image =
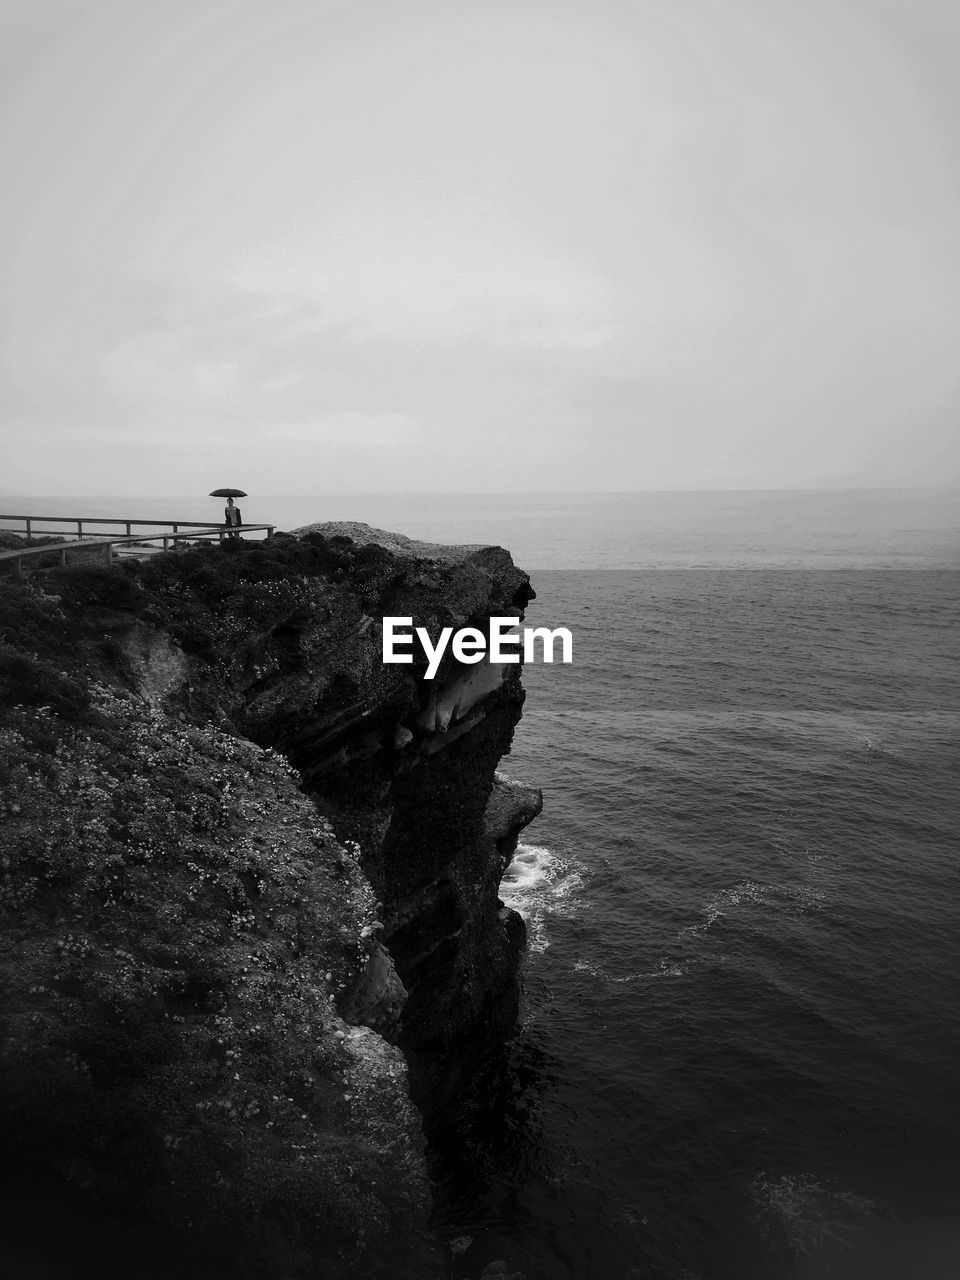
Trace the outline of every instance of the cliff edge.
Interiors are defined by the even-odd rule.
[[[431,546],[359,525],[319,525],[267,540],[188,549],[109,569],[65,569],[0,584],[0,911],[4,920],[0,959],[0,1113],[10,1152],[4,1174],[7,1256],[38,1257],[35,1222],[60,1223],[66,1250],[93,1250],[102,1274],[129,1270],[131,1253],[195,1275],[427,1277],[444,1273],[444,1258],[430,1234],[424,1134],[442,1130],[479,1054],[515,1028],[524,924],[498,900],[498,885],[523,826],[540,810],[539,794],[496,773],[523,708],[519,666],[460,665],[448,653],[433,681],[423,679],[426,663],[383,665],[380,621],[386,615],[411,616],[435,638],[442,626],[484,626],[492,615],[522,616],[532,588],[502,548]]]

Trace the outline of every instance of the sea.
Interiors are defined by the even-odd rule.
[[[960,491],[905,490],[248,498],[244,519],[287,527],[325,519],[355,519],[432,541],[500,543],[530,572],[536,592],[526,623],[571,629],[574,663],[526,666],[527,704],[502,772],[543,788],[544,812],[524,833],[500,894],[527,922],[522,1032],[464,1099],[459,1138],[441,1171],[437,1227],[451,1242],[451,1277],[474,1277],[494,1259],[534,1280],[957,1280],[960,1263]],[[209,519],[212,499],[25,499],[36,513],[147,518]]]

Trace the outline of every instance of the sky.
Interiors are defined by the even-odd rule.
[[[275,494],[960,485],[960,78],[960,6],[949,0],[98,0],[6,0],[0,28],[0,494],[198,493],[223,483]]]

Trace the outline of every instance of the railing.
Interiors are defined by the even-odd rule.
[[[129,546],[160,540],[164,551],[168,550],[171,542],[182,542],[181,530],[188,530],[191,538],[207,539],[217,537],[221,542],[227,537],[253,532],[265,532],[268,538],[274,533],[275,527],[261,524],[236,526],[216,525],[201,522],[95,518],[86,518],[10,515],[0,514],[0,522],[21,521],[22,528],[3,527],[6,532],[23,533],[29,537],[50,534],[75,538],[74,542],[20,548],[0,553],[0,568],[10,566],[18,576],[23,573],[23,561],[57,554],[61,565],[67,565],[68,556],[80,551],[102,550],[107,563],[111,562],[114,546]],[[98,530],[83,529],[85,525],[118,525],[126,527],[125,535],[104,535]],[[76,527],[66,530],[59,530],[37,527],[42,521],[51,524],[67,524]],[[161,525],[163,532],[132,533],[132,527],[138,525],[154,529]]]
[[[86,518],[46,516],[33,516],[0,514],[0,521],[20,521],[25,528],[6,530],[10,532],[23,532],[28,536],[39,534],[58,534],[62,536],[91,537],[103,537],[100,529],[84,531],[84,526],[123,525],[127,536],[131,536],[133,525],[169,529],[176,535],[180,529],[201,529],[207,532],[222,529],[225,533],[229,531],[228,525],[213,526],[210,521],[201,522],[103,518],[93,517]],[[38,521],[75,526],[75,529],[64,530],[56,529],[42,529],[35,527]],[[268,529],[268,537],[276,526],[256,525],[238,526],[243,531]]]

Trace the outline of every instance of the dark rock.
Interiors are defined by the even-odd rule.
[[[522,827],[540,811],[539,793],[496,775],[523,706],[519,667],[461,667],[447,654],[434,682],[424,681],[425,659],[403,667],[381,663],[380,617],[406,614],[430,630],[484,624],[491,615],[520,615],[533,590],[502,548],[429,546],[360,526],[319,526],[269,541],[156,555],[135,570],[76,570],[4,584],[6,646],[0,653],[0,776],[7,803],[0,810],[2,944],[0,948],[0,1115],[9,1141],[7,1176],[19,1193],[56,1199],[87,1215],[118,1216],[164,1238],[199,1274],[407,1278],[440,1275],[442,1253],[426,1234],[428,1199],[418,1102],[428,1132],[440,1126],[485,1047],[509,1036],[517,1021],[523,922],[498,899],[498,885]],[[112,608],[111,646],[94,624]]]
[[[513,1270],[508,1262],[501,1260],[495,1260],[487,1265],[481,1273],[480,1280],[525,1280],[525,1276],[521,1272]]]

